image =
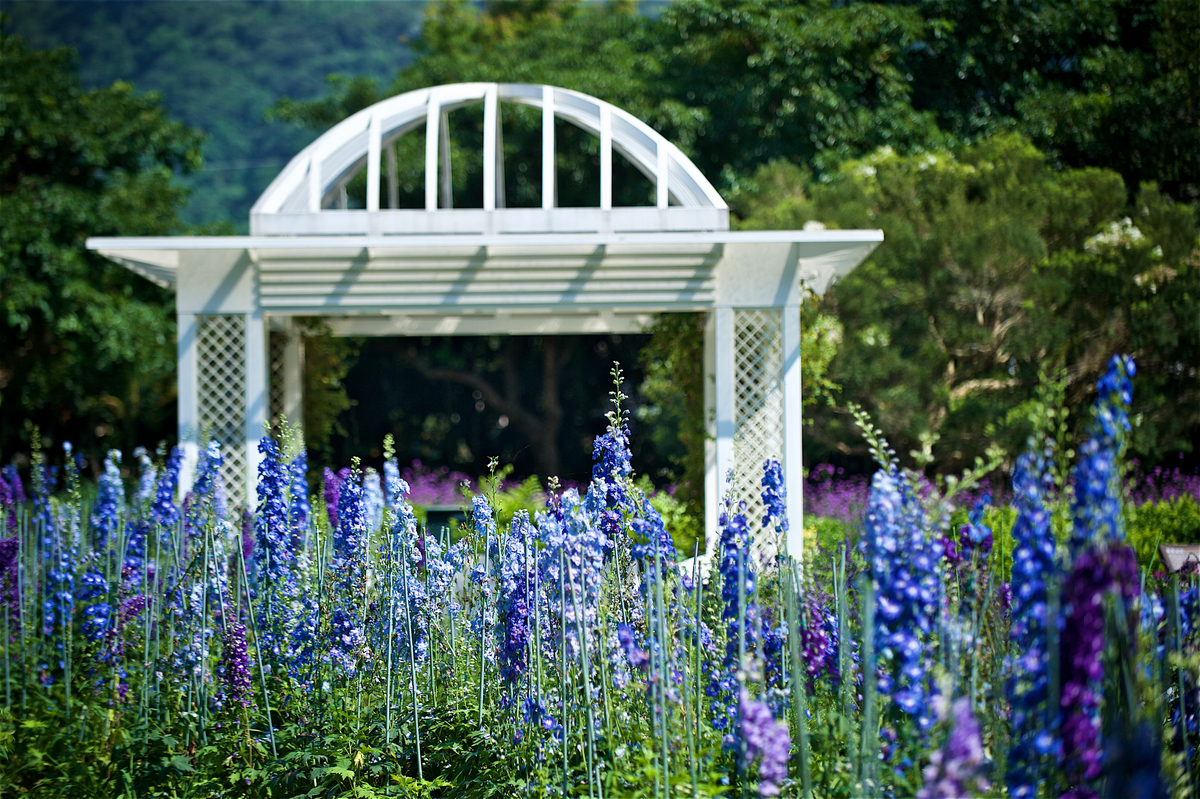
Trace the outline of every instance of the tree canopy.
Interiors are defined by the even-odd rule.
[[[93,452],[108,445],[125,447],[173,434],[174,402],[175,325],[170,294],[121,267],[83,249],[86,236],[166,234],[179,229],[177,211],[186,197],[172,174],[197,168],[202,135],[170,119],[156,96],[136,94],[126,82],[86,92],[80,86],[70,50],[34,51],[20,37],[0,35],[0,250],[0,295],[4,307],[0,326],[0,449],[27,449],[34,426]]]

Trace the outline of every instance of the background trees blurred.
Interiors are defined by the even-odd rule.
[[[1200,200],[1200,7],[1191,0],[955,4],[947,1],[697,0],[640,7],[564,0],[442,1],[427,6],[418,36],[394,44],[397,71],[389,83],[376,67],[331,78],[322,97],[286,89],[268,113],[275,129],[307,137],[385,96],[430,84],[481,79],[566,85],[623,106],[678,142],[732,203],[736,225],[761,228],[828,226],[883,227],[888,239],[877,253],[821,301],[804,307],[807,412],[814,428],[805,443],[809,461],[835,460],[852,466],[864,455],[851,435],[845,410],[851,401],[867,406],[900,450],[944,469],[968,463],[992,442],[1014,451],[1022,443],[1026,411],[1043,376],[1064,383],[1068,405],[1082,406],[1108,355],[1128,351],[1140,364],[1132,454],[1156,462],[1182,451],[1194,462],[1200,437],[1200,254],[1196,204]],[[499,447],[530,470],[544,469],[527,451],[514,416],[469,395],[470,380],[505,386],[505,349],[484,340],[432,343],[405,367],[393,344],[364,343],[359,367],[343,374],[358,405],[326,417],[313,443],[330,442],[330,454],[368,456],[382,424],[426,447],[427,457],[459,465]],[[640,470],[663,480],[693,483],[702,446],[697,318],[664,318],[633,356],[631,340],[607,341],[642,390],[635,396]],[[524,141],[536,135],[537,120],[505,111],[506,195],[513,206],[537,202],[540,170],[519,168]],[[587,461],[586,449],[575,445],[602,426],[603,391],[579,390],[558,447],[566,472]],[[595,187],[596,142],[561,131],[560,169],[572,175],[562,200],[588,204]],[[483,119],[455,111],[455,204],[478,204],[478,165],[469,154]],[[541,422],[554,409],[545,403],[545,375],[525,363],[515,401]],[[372,411],[387,391],[376,379],[382,358],[394,365],[398,385],[421,385],[421,401],[391,403],[390,415]],[[418,153],[401,153],[402,202],[416,202],[423,186]],[[646,188],[638,174],[617,180],[617,202],[637,204]],[[334,352],[326,406],[336,409],[343,382],[333,365],[344,371],[348,363]],[[579,343],[567,372],[597,357],[597,340]],[[454,380],[430,380],[432,368],[459,370]],[[6,256],[6,269],[27,270],[25,256]],[[355,46],[333,37],[331,51]]]

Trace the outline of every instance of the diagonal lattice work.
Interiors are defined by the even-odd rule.
[[[734,323],[734,471],[732,498],[746,504],[746,516],[754,536],[753,554],[757,563],[764,565],[775,557],[781,546],[773,529],[761,528],[764,506],[761,497],[762,465],[767,458],[782,459],[784,434],[783,419],[783,317],[780,309],[735,310]]]
[[[246,420],[246,370],[245,363],[246,331],[245,318],[240,315],[209,315],[198,318],[197,377],[197,406],[200,430],[209,438],[217,440],[221,445],[224,460],[222,474],[230,504],[245,502],[246,453],[244,443]]]
[[[269,422],[272,430],[278,433],[284,413],[285,397],[284,381],[286,349],[288,342],[288,336],[285,332],[272,330],[269,334],[269,379],[268,383],[269,403]]]

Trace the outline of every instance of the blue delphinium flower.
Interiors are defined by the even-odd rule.
[[[595,439],[593,447],[593,459],[592,482],[587,492],[597,504],[598,525],[606,538],[606,554],[610,554],[625,535],[624,519],[637,512],[637,508],[629,484],[632,473],[631,456],[629,445],[629,430],[619,407],[608,415],[609,423],[605,433]]]
[[[303,546],[311,512],[307,481],[307,453],[302,449],[292,458],[288,470],[288,493],[289,499],[288,514],[289,524],[292,534],[292,546],[297,551]]]
[[[157,476],[157,469],[149,457],[144,447],[137,447],[134,451],[134,457],[138,460],[139,470],[138,486],[134,494],[134,504],[140,508],[148,502],[153,495]]]
[[[739,685],[737,675],[746,666],[741,661],[741,649],[750,654],[757,644],[758,613],[754,600],[756,584],[751,554],[751,536],[749,526],[741,507],[736,510],[727,496],[723,502],[718,524],[721,529],[719,570],[721,582],[722,619],[726,624],[726,651],[722,665],[714,668],[706,693],[713,701],[711,707],[713,728],[723,733],[723,744],[728,748],[734,747],[737,742]],[[744,584],[745,610],[740,612],[739,591]],[[745,627],[739,627],[739,615],[744,617]]]
[[[1113,540],[1124,540],[1119,460],[1124,450],[1125,433],[1130,430],[1128,407],[1132,400],[1132,377],[1137,371],[1132,358],[1113,355],[1105,374],[1097,383],[1098,396],[1093,407],[1093,418],[1089,426],[1090,437],[1079,448],[1080,458],[1073,472],[1075,493],[1072,503],[1074,523],[1071,539],[1072,553],[1076,554],[1089,543],[1102,543]]]
[[[164,469],[157,482],[154,500],[151,510],[151,517],[154,523],[162,527],[164,539],[169,537],[180,517],[179,511],[175,504],[175,496],[178,486],[178,479],[184,453],[182,447],[174,446],[171,451]]]
[[[292,530],[289,525],[286,492],[288,484],[288,475],[285,466],[281,461],[278,443],[270,437],[263,437],[257,446],[261,457],[258,467],[258,480],[257,487],[258,503],[255,521],[256,566],[259,577],[268,585],[281,586],[288,582],[293,556],[291,549]]]
[[[334,533],[334,556],[332,568],[337,582],[338,592],[332,618],[333,634],[327,656],[350,676],[355,673],[360,652],[366,641],[361,614],[362,594],[365,589],[365,561],[368,531],[362,488],[357,478],[351,474],[341,483],[336,515],[339,522]]]
[[[501,628],[498,658],[500,675],[508,684],[515,684],[524,676],[528,667],[528,646],[531,636],[530,617],[533,583],[531,567],[536,551],[533,542],[536,532],[526,511],[519,511],[515,514],[501,552],[500,587],[498,614]]]
[[[1006,779],[1010,795],[1016,799],[1035,799],[1045,772],[1060,751],[1057,726],[1058,712],[1049,705],[1051,680],[1050,625],[1048,581],[1055,575],[1055,544],[1050,525],[1050,514],[1044,503],[1044,496],[1054,486],[1046,456],[1029,452],[1018,457],[1013,478],[1013,505],[1017,513],[1013,528],[1012,607],[1010,637],[1012,643],[1011,672],[1006,688],[1012,708],[1012,730]]]
[[[102,551],[107,545],[110,536],[117,532],[125,498],[124,487],[120,472],[120,466],[122,455],[120,451],[113,449],[108,452],[105,462],[105,472],[99,477],[97,499],[90,519],[95,535],[95,548]]]
[[[940,596],[940,580],[936,566],[941,555],[940,545],[927,534],[928,520],[911,488],[901,483],[892,465],[874,474],[864,522],[863,549],[868,561],[876,601],[875,644],[879,660],[878,690],[881,697],[892,699],[904,713],[914,718],[921,733],[928,733],[934,722],[929,702],[934,690],[930,669],[932,664],[929,649]]]
[[[374,532],[379,530],[382,525],[385,502],[383,488],[381,484],[380,475],[372,468],[368,467],[364,472],[362,479],[364,502],[369,529]]]
[[[94,642],[102,640],[109,628],[112,608],[107,601],[109,588],[105,576],[94,564],[85,571],[80,580],[80,587],[77,598],[81,603],[85,603],[82,611],[83,619],[81,631],[88,640]]]
[[[762,520],[762,527],[767,528],[773,526],[777,534],[785,535],[789,529],[786,505],[786,492],[781,465],[777,460],[771,459],[764,463],[764,475],[761,483],[763,487],[762,500],[766,511]]]
[[[787,764],[790,753],[789,731],[786,722],[776,720],[769,706],[764,702],[753,700],[743,687],[739,695],[740,734],[746,745],[745,755],[747,766],[758,759],[759,797],[779,796],[781,784],[787,779]]]
[[[587,512],[575,489],[568,489],[550,500],[548,510],[537,517],[539,539],[542,545],[540,556],[540,584],[546,592],[548,613],[566,626],[568,656],[573,659],[580,657],[583,640],[580,633],[587,632],[589,652],[596,652],[593,637],[596,633],[603,558],[610,547],[607,537],[592,515]],[[547,647],[554,647],[553,636],[544,636]],[[582,618],[576,610],[577,600]]]

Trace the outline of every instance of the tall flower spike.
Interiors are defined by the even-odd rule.
[[[1029,452],[1018,457],[1013,478],[1013,502],[1017,515],[1012,531],[1013,542],[1011,651],[1010,674],[1005,688],[1012,708],[1012,727],[1006,779],[1010,795],[1016,799],[1034,799],[1046,772],[1061,749],[1058,734],[1058,712],[1050,704],[1051,673],[1049,593],[1047,582],[1055,573],[1055,544],[1043,498],[1054,484],[1044,456]]]
[[[289,468],[288,494],[289,498],[288,517],[292,535],[293,548],[299,549],[303,544],[308,526],[311,507],[309,499],[307,479],[307,454],[303,449],[292,458]]]
[[[91,520],[95,535],[95,548],[103,551],[110,536],[118,530],[120,514],[124,504],[124,487],[120,472],[121,452],[115,449],[109,451],[105,461],[105,471],[98,481],[97,499],[93,509]]]
[[[934,722],[929,701],[934,689],[930,672],[931,663],[929,647],[940,594],[940,581],[937,568],[941,547],[927,535],[928,521],[910,487],[901,483],[892,467],[879,470],[874,476],[865,519],[862,546],[868,560],[876,601],[875,645],[880,667],[878,690],[881,697],[891,698],[904,713],[915,718],[922,735],[930,730]]]
[[[291,544],[291,531],[288,521],[288,511],[285,495],[288,479],[285,468],[280,459],[279,445],[271,437],[264,437],[259,441],[258,450],[262,456],[258,468],[258,504],[255,522],[256,544],[256,562],[260,577],[265,577],[269,584],[277,586],[284,584],[288,579],[292,557]]]
[[[739,696],[741,734],[746,744],[746,759],[748,764],[761,757],[758,768],[759,783],[758,792],[760,797],[770,797],[780,795],[780,784],[787,779],[787,764],[790,752],[790,739],[786,722],[777,721],[766,703],[752,699],[743,687]]]
[[[1124,540],[1123,516],[1121,510],[1121,481],[1119,461],[1125,447],[1125,433],[1130,430],[1128,407],[1132,400],[1132,377],[1137,371],[1132,358],[1114,355],[1110,361],[1106,373],[1097,383],[1098,395],[1093,407],[1093,418],[1089,426],[1090,438],[1079,447],[1080,458],[1074,470],[1075,493],[1072,503],[1074,522],[1071,539],[1072,550],[1075,555],[1089,543],[1100,543]]]

